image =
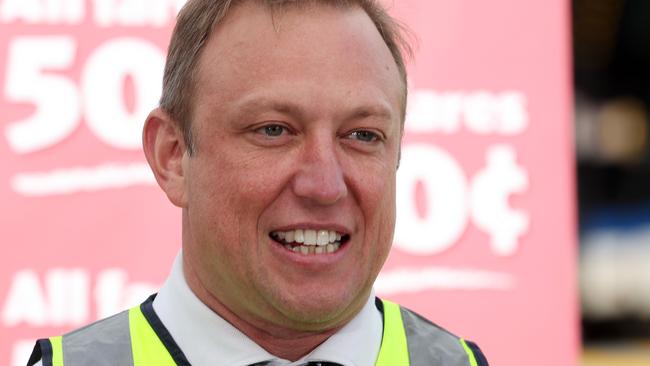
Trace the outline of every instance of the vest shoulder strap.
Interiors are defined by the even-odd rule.
[[[44,366],[83,366],[87,365],[108,366],[116,365],[133,366],[155,365],[160,366],[187,366],[189,363],[159,320],[152,307],[153,296],[142,304],[64,335],[38,340],[28,365],[32,365],[41,359]],[[170,352],[175,349],[179,352]]]
[[[106,318],[64,335],[38,341],[29,363],[31,365],[32,359],[38,359],[38,355],[42,360],[43,366],[58,366],[95,365],[99,366],[120,365],[133,365],[129,327],[128,311],[124,311],[113,316]]]
[[[385,300],[381,300],[384,316],[384,331],[380,353],[377,366],[389,365],[412,366],[438,365],[453,366],[489,366],[486,359],[476,344],[464,340],[416,313],[408,309]],[[393,362],[386,362],[389,358]],[[399,359],[396,353],[400,353]]]
[[[153,309],[153,297],[140,305],[129,310],[129,322],[134,362],[133,366],[161,365],[159,366],[190,366],[190,364],[166,328],[155,313]]]

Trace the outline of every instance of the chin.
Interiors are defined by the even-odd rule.
[[[360,310],[367,300],[366,295],[361,298],[358,297],[358,291],[352,294],[348,291],[336,293],[329,291],[319,292],[315,293],[313,291],[304,292],[292,297],[285,297],[278,302],[277,307],[284,317],[291,322],[293,327],[300,330],[311,331],[320,331],[335,328],[346,322]]]

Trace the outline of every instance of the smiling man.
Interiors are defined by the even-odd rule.
[[[488,365],[477,346],[447,332],[406,309],[375,298],[371,288],[391,248],[395,219],[395,186],[406,99],[406,75],[402,54],[406,47],[396,22],[374,1],[189,0],[179,16],[168,54],[161,105],[147,117],[143,135],[144,150],[157,181],[172,203],[182,209],[182,249],[162,290],[142,305],[69,334],[39,341],[31,361],[57,365],[354,365]]]

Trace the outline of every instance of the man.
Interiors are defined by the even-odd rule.
[[[57,365],[288,365],[321,364],[360,365],[488,365],[477,347],[452,335],[407,310],[375,298],[371,287],[391,248],[395,218],[395,186],[406,99],[406,75],[400,47],[404,46],[397,24],[374,1],[190,0],[180,14],[169,49],[161,106],[148,116],[143,133],[144,152],[158,182],[173,204],[182,208],[183,246],[169,278],[159,294],[135,308],[72,333],[39,342],[32,358]]]

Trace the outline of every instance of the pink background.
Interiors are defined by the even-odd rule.
[[[486,166],[487,152],[497,144],[514,152],[519,173],[524,174],[526,183],[501,201],[508,212],[519,212],[528,223],[509,253],[495,251],[489,234],[468,215],[458,234],[440,250],[426,249],[436,232],[421,237],[422,243],[400,243],[401,233],[396,234],[396,245],[377,284],[377,293],[408,306],[456,333],[479,343],[493,365],[557,365],[576,365],[579,346],[577,296],[575,280],[576,234],[572,136],[571,85],[569,43],[569,3],[560,0],[525,2],[511,0],[477,1],[405,0],[396,2],[393,12],[417,34],[418,44],[415,59],[410,63],[411,97],[426,91],[471,96],[481,91],[496,97],[512,91],[523,97],[527,124],[516,133],[475,133],[462,115],[457,120],[460,127],[454,133],[413,131],[408,125],[403,147],[405,154],[401,174],[417,165],[423,170],[432,169],[431,157],[412,155],[412,147],[429,147],[440,151],[461,171],[468,187]],[[52,146],[28,153],[20,153],[8,143],[7,127],[33,115],[35,104],[13,100],[7,85],[10,44],[18,37],[66,36],[77,45],[72,62],[64,67],[44,69],[43,74],[63,77],[77,87],[83,103],[99,96],[93,91],[81,91],[83,71],[92,55],[104,44],[125,36],[154,44],[163,54],[171,29],[171,10],[164,26],[115,24],[105,27],[96,22],[89,4],[82,21],[71,25],[43,21],[7,20],[7,5],[0,7],[0,139],[0,232],[5,242],[0,269],[0,364],[25,364],[24,352],[35,338],[55,335],[96,319],[103,310],[97,308],[99,288],[111,269],[125,270],[129,280],[110,291],[116,311],[131,304],[163,281],[180,244],[180,211],[169,204],[161,191],[147,179],[122,186],[37,196],[22,195],[11,184],[16,175],[81,167],[92,168],[111,162],[119,166],[145,162],[141,150],[117,148],[101,140],[88,126],[84,109],[74,130]],[[49,285],[59,270],[81,270],[86,291],[63,308],[87,308],[87,315],[58,322],[56,292],[66,288]],[[399,190],[420,187],[404,196],[424,219],[439,207],[428,207],[443,199],[431,190],[436,181],[402,181]],[[134,96],[139,84],[128,76],[120,93],[129,112],[146,102]],[[495,274],[506,282],[458,281],[459,276],[469,273]],[[39,319],[15,311],[22,300],[26,310],[40,302],[47,314]],[[465,200],[448,209],[467,210],[470,203],[481,198],[466,192]],[[390,284],[388,280],[403,270],[414,272]],[[428,281],[416,271],[444,273]],[[446,171],[440,171],[439,181],[449,179]],[[31,288],[26,277],[39,280]],[[504,212],[495,209],[492,215],[497,218]],[[58,123],[54,114],[46,122]]]

